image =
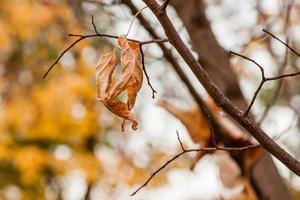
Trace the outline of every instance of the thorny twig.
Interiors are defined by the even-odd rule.
[[[95,33],[95,34],[82,35],[78,34],[69,34],[70,37],[78,37],[78,39],[76,40],[63,51],[55,61],[48,69],[45,73],[42,78],[46,78],[49,73],[64,55],[67,52],[77,44],[81,41],[90,38],[99,37],[103,37],[117,39],[120,37],[116,35],[115,35],[99,33],[95,25],[93,15],[92,17],[92,23]],[[145,41],[141,41],[133,39],[127,39],[130,41],[136,42],[140,44],[140,46],[148,44],[157,43],[161,43],[168,42],[168,39],[166,38],[164,39],[154,39]]]
[[[177,138],[179,143],[181,147],[181,152],[177,154],[167,161],[164,164],[151,174],[149,178],[137,189],[130,195],[133,196],[139,192],[142,188],[146,187],[151,180],[161,171],[178,158],[185,154],[193,152],[208,151],[217,151],[215,150],[224,151],[242,151],[246,150],[260,147],[260,144],[255,144],[243,147],[218,147],[220,146],[213,147],[209,147],[190,149],[185,149],[177,131]]]

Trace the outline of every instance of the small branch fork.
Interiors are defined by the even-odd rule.
[[[274,90],[273,94],[268,103],[267,103],[263,113],[261,116],[260,120],[257,122],[259,126],[265,119],[270,110],[271,106],[276,102],[279,96],[283,85],[283,80],[285,79],[281,79],[278,83]],[[291,0],[289,4],[287,5],[286,10],[286,14],[284,22],[284,26],[285,34],[287,34],[288,25],[289,25],[292,7],[294,3],[294,0]],[[278,72],[278,74],[281,74],[287,65],[288,61],[289,52],[289,48],[286,48],[285,53],[284,60],[282,63]],[[289,44],[289,38],[287,38],[284,45],[287,44]],[[267,33],[269,31],[265,31],[266,34]],[[278,38],[276,37],[272,37],[276,39]]]
[[[89,38],[100,37],[110,38],[114,39],[118,39],[119,37],[119,36],[107,34],[99,33],[95,25],[94,21],[94,17],[92,15],[92,23],[95,33],[95,34],[84,35],[78,34],[69,34],[70,37],[78,37],[78,39],[76,40],[65,49],[59,56],[55,61],[48,69],[45,73],[42,78],[46,78],[49,73],[57,64],[64,55],[66,53],[81,41]],[[145,41],[141,41],[133,39],[127,39],[134,42],[139,43],[140,46],[147,45],[147,44],[160,43],[168,42],[168,39],[166,38],[164,39],[154,39]]]
[[[133,196],[137,194],[142,188],[146,187],[151,180],[161,171],[178,158],[184,155],[185,154],[193,152],[208,151],[218,151],[216,150],[223,151],[244,151],[246,150],[260,147],[260,144],[255,144],[247,146],[241,147],[221,147],[217,146],[213,147],[209,147],[190,149],[185,149],[185,148],[179,136],[178,130],[177,132],[176,130],[177,135],[177,139],[179,143],[181,148],[181,152],[177,154],[170,159],[165,162],[164,164],[151,174],[149,178],[137,189],[130,195]]]
[[[264,70],[264,68],[258,63],[254,60],[248,57],[232,51],[229,51],[229,53],[240,57],[253,63],[258,67],[261,72],[261,81],[252,98],[247,108],[244,112],[244,115],[248,115],[248,114],[252,107],[262,87],[266,82],[271,81],[282,79],[289,77],[294,77],[300,75],[300,71],[298,72],[290,73],[267,78],[265,75]],[[268,34],[272,37],[277,40],[281,43],[285,45],[285,46],[299,57],[300,57],[300,54],[294,49],[286,43],[285,42],[281,40],[273,34],[268,31],[264,29],[263,30],[264,32]]]

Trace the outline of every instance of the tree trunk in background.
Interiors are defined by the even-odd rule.
[[[236,76],[230,66],[229,57],[222,47],[218,43],[211,29],[210,24],[205,15],[205,6],[203,2],[199,0],[177,0],[175,1],[170,1],[172,6],[174,7],[185,26],[191,38],[192,44],[199,56],[199,61],[218,86],[227,96],[230,99],[241,108],[246,108],[247,103],[242,94]],[[264,152],[262,156],[251,168],[251,180],[258,197],[261,199],[276,200],[287,200],[291,199],[289,192],[278,172],[276,167],[268,152]]]

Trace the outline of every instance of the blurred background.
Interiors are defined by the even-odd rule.
[[[263,199],[264,195],[280,193],[269,199],[300,199],[300,179],[279,162],[271,160],[267,161],[277,167],[270,179],[259,180],[260,173],[267,175],[272,168],[267,165],[251,175],[245,172],[244,164],[235,161],[236,157],[224,152],[217,152],[203,156],[196,162],[194,153],[184,155],[156,176],[149,184],[133,197],[129,195],[147,180],[152,173],[180,150],[176,134],[177,130],[186,148],[193,148],[206,145],[208,137],[201,135],[194,138],[188,121],[204,123],[204,117],[195,118],[198,108],[185,84],[177,74],[161,47],[156,44],[144,46],[145,63],[151,82],[157,92],[154,100],[145,79],[133,111],[138,118],[139,126],[138,131],[132,131],[130,126],[126,126],[125,132],[121,132],[121,119],[110,112],[100,102],[96,101],[95,70],[100,55],[110,51],[117,45],[116,40],[97,37],[82,41],[64,55],[56,66],[45,79],[41,79],[44,73],[58,57],[76,38],[68,37],[68,33],[81,34],[90,34],[94,32],[91,22],[91,15],[95,16],[95,23],[99,32],[117,35],[126,33],[135,12],[133,8],[141,9],[144,5],[141,0],[132,1],[52,0],[1,0],[0,5],[0,200],[36,200],[127,199],[151,200],[156,199],[188,200],[205,199]],[[300,0],[290,0],[191,0],[185,2],[181,0],[173,0],[167,10],[179,33],[222,90],[240,107],[245,107],[245,102],[249,102],[261,79],[260,72],[254,64],[237,57],[228,55],[223,49],[236,51],[248,56],[263,65],[267,77],[300,70],[300,59],[283,45],[265,34],[262,29],[267,29],[300,52]],[[300,92],[299,78],[295,77],[280,81],[268,82],[261,90],[252,110],[252,116],[271,137],[299,160],[299,143]],[[170,52],[200,96],[207,101],[207,94],[175,51]],[[136,18],[128,37],[143,41],[154,37]],[[164,38],[163,30],[147,8],[142,12],[159,37]],[[165,109],[156,104],[163,100],[167,105]],[[252,160],[254,153],[249,157],[242,157],[246,161]],[[204,133],[209,127],[202,125]],[[170,114],[167,110],[175,111]],[[199,9],[196,13],[193,9]],[[194,169],[190,170],[192,164]]]

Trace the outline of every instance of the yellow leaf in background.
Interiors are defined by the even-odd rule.
[[[130,120],[132,123],[132,129],[136,130],[138,125],[137,121],[131,111],[134,106],[136,99],[137,94],[141,87],[143,79],[143,74],[141,66],[142,64],[142,56],[141,56],[139,44],[135,42],[127,41],[126,36],[119,36],[118,43],[121,49],[121,62],[122,74],[121,78],[119,82],[115,84],[112,83],[112,75],[115,69],[117,63],[116,59],[115,50],[112,52],[101,56],[98,66],[96,70],[96,82],[98,94],[98,99],[103,102],[106,107],[112,112],[120,117],[124,119],[122,126],[122,131],[125,120]],[[127,92],[127,104],[117,99],[118,96],[125,91]]]
[[[204,146],[209,142],[210,138],[210,130],[209,125],[205,116],[199,108],[195,106],[194,108],[186,110],[177,108],[165,101],[161,101],[157,104],[159,105],[165,109],[174,116],[182,122],[182,123],[186,128],[190,136],[194,142],[199,144],[202,146]]]

